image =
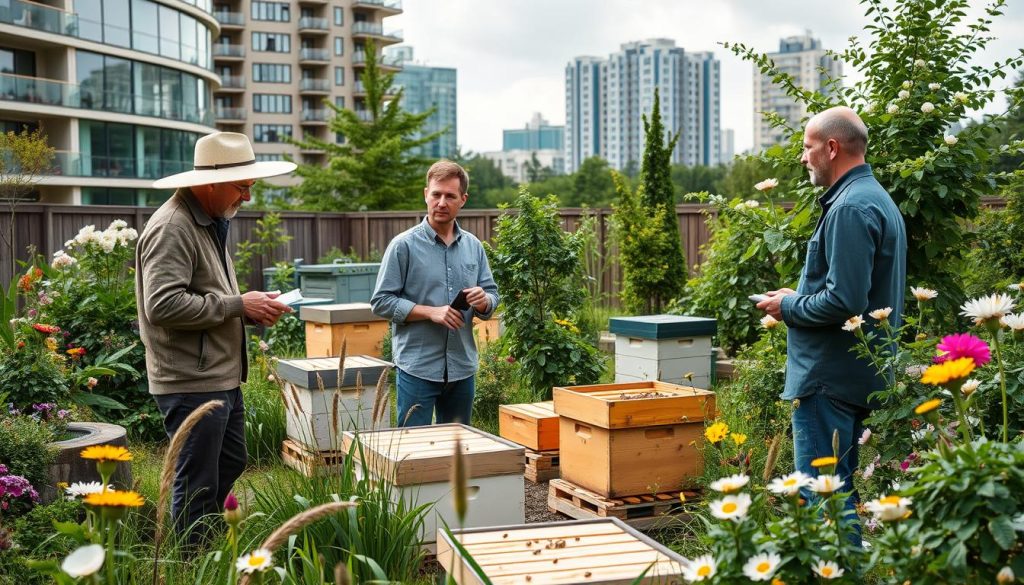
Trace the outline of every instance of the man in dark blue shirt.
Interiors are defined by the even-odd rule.
[[[855,333],[842,329],[847,320],[870,311],[892,308],[887,320],[894,329],[900,327],[906,276],[906,229],[901,214],[886,190],[877,182],[865,160],[868,137],[867,128],[854,111],[845,107],[835,107],[815,115],[806,125],[801,163],[809,170],[811,183],[828,189],[819,199],[822,212],[810,241],[797,292],[786,288],[767,293],[769,297],[756,306],[789,326],[786,381],[782,399],[794,401],[792,421],[796,469],[814,477],[818,473],[810,464],[815,458],[833,456],[832,435],[838,430],[839,446],[836,473],[843,479],[845,491],[853,491],[852,476],[858,465],[858,439],[862,431],[862,423],[875,405],[867,396],[886,387],[887,378],[850,348],[859,343]],[[877,325],[876,319],[867,319],[861,326],[867,329]],[[847,502],[851,508],[856,502],[856,495]]]

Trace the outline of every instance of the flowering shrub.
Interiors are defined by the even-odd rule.
[[[0,516],[5,514],[21,512],[39,501],[39,495],[32,485],[24,476],[10,474],[7,466],[0,464]]]

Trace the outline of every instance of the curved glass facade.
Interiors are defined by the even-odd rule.
[[[196,133],[119,123],[79,120],[79,135],[80,153],[58,153],[58,163],[63,174],[75,176],[154,179],[192,169],[195,142],[203,135]]]
[[[208,69],[212,67],[212,40],[210,30],[193,16],[151,0],[75,0],[75,13],[77,17],[77,37],[85,39],[159,55],[199,66]],[[209,12],[209,2],[205,0],[189,2]]]

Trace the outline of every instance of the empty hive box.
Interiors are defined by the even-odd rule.
[[[499,434],[504,438],[519,444],[533,451],[554,451],[559,449],[559,438],[558,416],[554,411],[554,405],[552,401],[534,403],[506,405],[499,406]]]
[[[465,462],[468,468],[468,510],[463,526],[475,527],[522,523],[525,517],[524,466],[524,447],[474,428],[459,424],[438,425],[360,432],[345,432],[344,447],[347,453],[358,437],[359,443],[354,449],[358,469],[376,480],[389,482],[394,488],[391,493],[395,501],[402,499],[409,505],[433,504],[433,508],[424,518],[422,541],[427,544],[433,542],[442,518],[450,526],[459,526],[452,502],[451,470],[456,439],[460,440]]]
[[[288,438],[310,450],[317,451],[338,450],[342,442],[340,433],[347,430],[372,428],[372,408],[376,400],[376,385],[381,374],[393,365],[375,357],[350,355],[346,357],[343,373],[338,371],[340,358],[323,358],[284,360],[278,361],[278,374],[284,383],[284,398],[286,409],[286,430]],[[391,427],[391,409],[387,408],[378,426]],[[344,376],[339,381],[339,372]]]
[[[451,535],[439,531],[437,539],[437,560],[457,585],[481,585],[488,582],[498,585],[530,585],[577,584],[614,585],[644,584],[681,585],[686,559],[616,519],[606,519],[560,522],[489,528],[453,530]],[[475,562],[475,567],[454,544],[455,539]]]
[[[560,466],[562,479],[607,497],[619,497],[678,490],[691,484],[702,472],[703,459],[701,453],[705,417],[714,417],[715,397],[712,391],[655,381],[638,382],[553,388],[554,408],[559,417]]]
[[[652,315],[632,317],[617,317],[609,320],[609,330],[615,334],[615,362],[616,382],[656,380],[695,386],[699,388],[710,388],[713,380],[714,353],[712,347],[712,337],[716,334],[717,320],[707,318],[673,315]]]
[[[383,354],[383,341],[389,326],[388,322],[372,313],[369,303],[344,303],[307,306],[301,306],[299,318],[306,322],[305,328],[307,357],[339,356],[344,342],[346,345],[346,352],[350,355],[367,355],[379,357]]]

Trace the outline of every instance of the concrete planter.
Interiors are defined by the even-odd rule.
[[[49,484],[41,489],[41,496],[44,502],[52,502],[57,496],[56,485],[61,482],[70,484],[76,482],[100,481],[100,477],[96,469],[95,461],[81,459],[80,454],[86,447],[97,445],[114,445],[127,447],[126,432],[124,428],[118,425],[93,422],[74,422],[68,424],[68,433],[75,435],[69,439],[52,443],[53,447],[58,450],[56,458],[49,470]],[[122,462],[110,481],[119,489],[126,489],[132,486],[131,462]]]

